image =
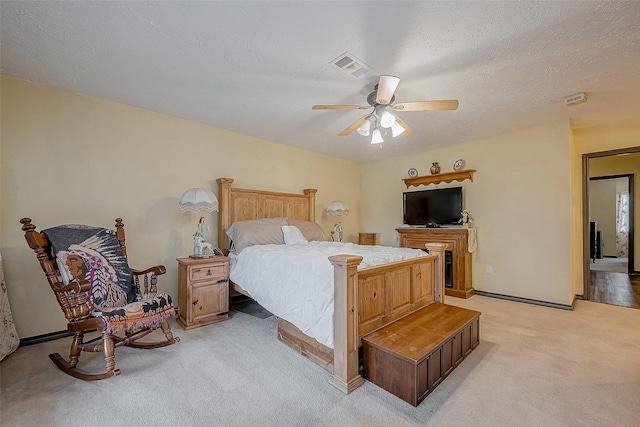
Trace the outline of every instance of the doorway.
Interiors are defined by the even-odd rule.
[[[636,246],[634,232],[634,221],[638,205],[634,196],[636,166],[624,166],[639,164],[640,154],[640,147],[631,148],[583,155],[583,261],[583,299],[629,307],[640,308],[640,271],[637,271]],[[602,208],[608,213],[596,212]],[[600,199],[607,198],[606,204]],[[625,209],[628,214],[624,217]]]
[[[634,214],[634,207],[629,201],[634,199],[634,174],[622,174],[605,176],[589,177],[589,189],[590,259],[590,271],[603,271],[623,273],[634,273],[634,258],[629,256],[630,248],[634,248],[634,235],[630,231],[630,221]]]

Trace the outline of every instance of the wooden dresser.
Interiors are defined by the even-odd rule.
[[[421,249],[425,249],[425,243],[442,243],[446,244],[445,251],[445,295],[463,298],[468,298],[475,294],[472,285],[472,257],[468,250],[468,230],[464,228],[420,228],[402,227],[396,229],[400,235],[400,246],[405,247]]]

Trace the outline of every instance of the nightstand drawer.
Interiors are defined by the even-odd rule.
[[[218,278],[226,278],[228,274],[228,264],[224,263],[226,264],[195,266],[191,266],[189,270],[189,280],[192,281],[208,280]]]

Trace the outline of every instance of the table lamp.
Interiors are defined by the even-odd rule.
[[[201,188],[191,188],[183,193],[178,204],[179,208],[182,212],[196,212],[207,211],[209,212],[218,211],[218,201],[216,197],[211,191]],[[193,235],[194,239],[194,254],[189,257],[196,258],[206,257],[215,254],[213,246],[207,242],[209,235],[209,228],[206,224],[203,217],[201,217],[195,234]]]

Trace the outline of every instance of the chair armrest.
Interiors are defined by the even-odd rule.
[[[157,294],[157,276],[164,274],[166,270],[165,266],[159,265],[142,270],[132,269],[134,276],[134,280],[138,295]],[[141,287],[139,276],[143,276],[143,280],[142,289]],[[149,281],[149,273],[151,277]]]
[[[89,317],[91,310],[91,304],[89,300],[88,293],[91,287],[91,283],[87,280],[77,280],[65,285],[61,282],[53,283],[52,288],[61,307],[67,319],[71,322],[78,321]]]
[[[154,266],[146,269],[144,270],[131,269],[134,275],[142,275],[146,274],[153,273],[156,275],[161,275],[166,273],[166,267],[162,265],[157,265],[159,266]]]
[[[62,282],[54,283],[56,292],[64,292],[73,291],[77,293],[83,293],[88,291],[91,287],[91,283],[87,280],[81,280],[79,281],[75,280],[66,285],[65,286]]]

